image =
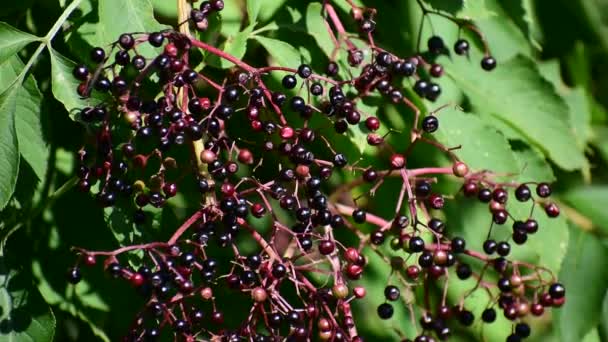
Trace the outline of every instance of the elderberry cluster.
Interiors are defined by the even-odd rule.
[[[76,115],[87,129],[89,139],[79,153],[79,189],[92,192],[106,210],[120,209],[130,214],[128,223],[134,231],[148,230],[155,210],[159,210],[177,196],[195,198],[194,209],[179,227],[161,227],[172,235],[167,241],[140,241],[113,251],[91,251],[78,247],[78,264],[68,271],[68,280],[75,284],[82,279],[80,264],[94,266],[100,258],[110,276],[129,282],[146,301],[125,336],[128,341],[153,341],[171,336],[184,340],[211,339],[226,341],[302,341],[314,339],[337,341],[362,341],[350,303],[366,296],[366,289],[354,282],[364,276],[369,252],[379,254],[393,269],[376,313],[383,319],[389,319],[404,292],[412,297],[418,287],[430,296],[429,281],[446,288],[452,271],[461,280],[476,278],[475,286],[500,292],[481,317],[486,324],[495,321],[497,308],[515,324],[508,341],[518,341],[531,334],[524,317],[542,314],[545,307],[563,305],[566,291],[545,268],[509,259],[510,241],[485,240],[482,253],[469,249],[464,239],[450,235],[445,222],[438,218],[448,199],[475,199],[488,205],[493,227],[513,222],[512,242],[522,244],[540,228],[533,216],[520,218],[510,214],[507,205],[510,197],[542,207],[550,218],[560,215],[558,207],[548,200],[552,190],[548,184],[538,182],[534,196],[529,183],[499,182],[491,171],[474,171],[431,136],[439,129],[438,109],[425,115],[406,94],[409,86],[418,97],[434,103],[440,96],[442,88],[431,80],[443,75],[443,66],[426,60],[448,52],[441,37],[429,38],[427,51],[400,58],[370,42],[375,28],[375,10],[353,7],[352,15],[369,44],[366,51],[357,48],[345,37],[345,47],[337,41],[336,49],[347,51],[346,64],[341,68],[338,60],[330,60],[323,76],[304,63],[295,69],[279,66],[255,67],[183,32],[123,33],[108,49],[93,47],[88,63],[75,67],[73,74],[81,83],[75,91],[92,103]],[[410,142],[393,147],[377,132],[383,124],[378,116],[358,109],[359,100],[377,93],[415,113]],[[469,327],[476,318],[465,306],[469,291],[458,304],[448,305],[444,294],[440,306],[423,303],[416,342],[448,339],[453,321]],[[355,187],[368,187],[363,197],[371,198],[389,177],[400,180],[399,198],[382,200],[395,207],[395,215],[387,220],[373,213],[349,193]],[[355,162],[335,149],[332,138],[356,128],[366,131],[368,148],[376,149],[383,168],[364,158]],[[406,164],[415,147],[422,144],[437,148],[453,162],[447,167],[413,169]],[[203,1],[185,24],[206,31],[210,16],[218,15],[224,7],[223,0]],[[200,50],[231,62],[236,66],[223,74],[193,67],[192,56]],[[434,191],[435,174],[449,175],[463,186],[455,198]],[[336,188],[328,181],[332,175],[353,173],[357,180]],[[226,318],[222,303],[236,297],[243,309]],[[323,8],[334,27],[344,27],[329,1]],[[461,38],[453,45],[456,55],[468,55],[469,42]],[[497,66],[487,49],[480,66],[488,72]],[[345,234],[359,239],[359,247],[348,246],[336,236]],[[281,82],[274,90],[266,85],[274,74]],[[484,264],[480,273],[468,264],[468,258]],[[256,252],[244,251],[243,242],[254,242]],[[376,227],[371,233],[364,233],[363,224]],[[155,55],[139,54],[151,49]],[[311,119],[322,119],[321,127]],[[390,239],[390,250],[383,246]]]

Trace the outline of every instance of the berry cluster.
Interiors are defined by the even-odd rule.
[[[199,200],[195,210],[168,240],[129,245],[113,251],[91,251],[77,247],[79,264],[94,266],[101,257],[110,276],[127,281],[145,298],[146,304],[134,320],[126,340],[153,341],[169,334],[190,341],[198,338],[238,341],[244,338],[253,341],[304,340],[361,341],[350,303],[366,296],[366,289],[353,283],[363,275],[368,260],[363,251],[367,245],[393,268],[383,303],[376,308],[380,318],[389,319],[404,290],[412,294],[420,285],[428,299],[430,281],[446,288],[452,268],[459,279],[476,278],[476,286],[452,306],[446,304],[445,290],[440,306],[434,307],[426,299],[416,342],[448,339],[452,320],[470,326],[476,317],[465,308],[465,299],[478,287],[499,292],[481,318],[491,324],[499,308],[515,327],[508,341],[518,341],[531,333],[523,319],[529,314],[541,315],[546,307],[563,305],[565,290],[544,267],[508,259],[511,243],[487,238],[482,253],[468,249],[463,238],[450,237],[443,221],[432,214],[443,209],[449,198],[475,199],[488,204],[493,226],[513,222],[512,242],[522,244],[540,228],[532,216],[521,219],[511,216],[507,206],[511,188],[517,201],[541,205],[549,217],[559,216],[559,207],[547,200],[552,190],[546,183],[536,184],[536,196],[530,189],[531,183],[498,182],[492,171],[474,171],[431,136],[439,127],[438,113],[444,106],[424,116],[401,85],[408,83],[414,94],[433,103],[440,97],[441,87],[431,79],[443,76],[443,66],[430,60],[449,52],[439,35],[429,38],[427,51],[402,58],[378,47],[373,40],[376,11],[353,6],[352,15],[368,44],[368,52],[354,47],[331,3],[324,4],[324,16],[340,37],[336,41],[336,51],[345,50],[348,55],[342,71],[338,60],[330,60],[323,76],[304,63],[296,69],[279,66],[255,67],[183,32],[123,33],[109,49],[93,48],[89,63],[75,67],[72,75],[82,82],[76,91],[86,99],[94,92],[105,101],[82,109],[77,118],[86,126],[90,139],[79,153],[79,188],[86,193],[93,190],[102,207],[119,207],[131,213],[135,229],[144,229],[151,220],[150,208],[161,208],[174,198],[196,188]],[[377,91],[393,103],[405,106],[415,113],[409,146],[397,153],[379,132],[381,119],[359,109],[356,103]],[[363,159],[353,163],[333,146],[331,137],[345,133],[356,125],[365,127],[369,147],[389,154],[382,169]],[[368,211],[348,194],[353,188],[370,184],[366,196],[371,198],[388,177],[400,179],[401,189],[395,203],[395,215],[387,220]],[[407,161],[415,146],[426,144],[446,154],[453,163],[446,167],[408,168]],[[221,77],[191,67],[192,53],[198,49],[232,62],[235,67]],[[205,1],[191,11],[188,25],[206,31],[210,16],[218,16],[224,7],[223,0]],[[238,296],[248,305],[236,324],[229,324],[220,304],[225,296]],[[444,174],[462,183],[461,194],[449,197],[434,191],[434,176]],[[357,180],[336,188],[327,181],[334,173],[355,173]],[[457,55],[468,55],[469,41],[459,38],[453,49]],[[487,48],[480,67],[489,71],[497,67]],[[337,237],[346,234],[359,238],[359,247],[347,246]],[[82,278],[79,265],[69,269],[68,280],[75,284]],[[279,75],[281,88],[271,90],[267,85],[270,75]],[[243,241],[257,244],[256,252],[243,252]],[[467,258],[484,264],[480,273],[467,263]],[[150,45],[158,55],[140,55],[144,45]],[[363,223],[377,228],[368,235],[359,228]],[[330,125],[315,126],[313,118],[321,118]],[[390,252],[382,247],[390,239]]]

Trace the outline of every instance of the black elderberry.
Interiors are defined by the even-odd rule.
[[[321,95],[323,92],[323,87],[320,83],[316,82],[310,86],[310,91],[312,95],[317,96]]]
[[[400,292],[399,288],[393,285],[389,285],[385,287],[384,292],[385,298],[390,301],[394,301],[398,300],[400,296]]]
[[[297,85],[297,81],[295,77],[292,75],[286,75],[282,80],[282,84],[284,88],[289,89],[293,89]]]
[[[361,209],[355,209],[352,214],[353,220],[357,223],[364,223],[366,220],[366,212]]]
[[[518,201],[523,202],[528,201],[531,197],[531,192],[528,186],[524,184],[520,184],[516,189],[515,192],[515,196]]]
[[[148,37],[148,41],[152,46],[156,47],[160,47],[163,43],[164,39],[164,35],[162,33],[158,32],[152,32]]]
[[[517,323],[515,327],[515,334],[521,338],[526,338],[530,336],[531,330],[529,325],[525,323],[521,322],[519,323]]]
[[[483,242],[483,249],[486,254],[490,255],[496,252],[497,244],[497,243],[495,240],[489,239]]]
[[[425,93],[427,99],[433,102],[437,100],[441,94],[441,88],[439,84],[434,83],[430,83],[428,88]]]
[[[416,195],[420,197],[427,197],[431,192],[432,188],[430,182],[424,180],[416,183],[415,190]]]
[[[292,109],[293,110],[297,112],[301,112],[304,108],[306,104],[305,100],[302,97],[298,96],[294,96],[290,101],[290,105]]]
[[[468,41],[464,39],[458,39],[454,45],[454,52],[459,55],[464,55],[468,53],[470,47]]]
[[[335,76],[337,75],[339,71],[339,67],[337,63],[332,61],[328,63],[326,70],[326,74],[331,77]]]
[[[105,56],[105,52],[103,49],[99,47],[96,47],[91,50],[90,55],[91,60],[95,63],[101,63],[104,61],[106,54]]]
[[[458,315],[458,319],[460,323],[464,326],[469,326],[473,324],[475,318],[472,312],[467,310],[462,310]]]
[[[334,156],[334,160],[333,163],[336,167],[341,168],[347,165],[348,162],[346,158],[343,154],[339,153]]]
[[[135,41],[132,35],[130,34],[125,33],[120,36],[118,41],[120,46],[124,49],[126,50],[131,49],[134,45]]]
[[[438,54],[442,53],[445,49],[445,46],[442,38],[438,36],[433,36],[427,41],[427,46],[430,52],[434,54]]]
[[[481,61],[481,66],[483,70],[489,71],[493,70],[495,68],[497,64],[496,60],[491,56],[485,56]]]
[[[303,64],[299,66],[297,70],[298,75],[302,78],[305,79],[309,78],[312,74],[312,70],[310,66],[306,64]]]
[[[144,57],[140,55],[135,55],[131,61],[131,62],[133,66],[136,70],[142,70],[146,65],[146,61]]]
[[[89,73],[87,67],[83,65],[79,65],[75,66],[72,73],[75,78],[81,81],[85,81],[87,78]]]
[[[553,283],[549,288],[549,295],[550,295],[552,299],[560,299],[564,297],[565,295],[565,288],[562,284],[558,283]]]
[[[392,62],[392,57],[389,53],[385,52],[380,52],[376,57],[375,59],[377,64],[381,66],[386,67],[390,66]]]
[[[496,250],[499,255],[505,257],[503,256],[507,256],[510,252],[510,246],[508,242],[505,242],[503,241],[498,243]]]
[[[456,237],[451,240],[451,249],[453,253],[462,253],[465,251],[466,245],[466,241],[463,239],[459,237]]]
[[[277,278],[281,278],[286,275],[287,271],[287,268],[282,264],[277,264],[274,264],[272,268],[272,273],[273,277]]]
[[[495,321],[497,316],[495,309],[491,308],[487,308],[482,313],[481,319],[484,321],[482,322],[491,323]]]
[[[408,244],[409,251],[412,253],[418,253],[423,251],[425,247],[425,243],[423,239],[422,238],[418,236],[413,236],[415,237],[410,238]]]
[[[467,279],[472,275],[472,271],[470,266],[469,265],[465,263],[460,263],[456,268],[456,273],[459,279],[463,280]]]
[[[69,269],[66,275],[68,282],[72,283],[70,284],[75,284],[79,283],[82,278],[82,276],[79,268],[77,267],[73,267]]]
[[[413,90],[421,97],[426,97],[427,94],[430,86],[429,82],[428,82],[424,80],[418,80],[414,85]]]
[[[390,319],[393,315],[394,311],[393,306],[389,303],[383,303],[379,305],[377,309],[377,313],[380,318],[385,320]]]
[[[432,266],[433,262],[433,257],[432,253],[428,251],[424,251],[419,257],[418,259],[418,263],[420,267],[424,268],[428,268]]]
[[[551,195],[552,191],[550,186],[546,183],[541,183],[537,185],[536,192],[539,197],[544,198],[548,197]]]
[[[478,199],[482,202],[487,203],[491,201],[492,197],[492,191],[489,189],[485,188],[478,191]]]

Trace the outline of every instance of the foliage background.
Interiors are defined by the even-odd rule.
[[[518,256],[538,261],[558,272],[568,291],[568,300],[562,310],[555,310],[551,321],[546,318],[533,322],[534,341],[608,341],[608,244],[607,176],[608,146],[608,0],[426,0],[434,8],[474,20],[486,36],[500,66],[491,75],[478,70],[479,50],[473,50],[471,60],[444,58],[447,75],[440,80],[444,93],[440,103],[459,103],[468,114],[452,111],[442,115],[442,128],[436,137],[447,145],[464,145],[458,155],[475,168],[517,173],[518,180],[552,180],[566,217],[544,225],[543,234],[517,252]],[[21,341],[75,341],[118,340],[141,303],[128,285],[106,278],[100,270],[84,270],[84,281],[76,287],[66,285],[63,271],[75,261],[70,246],[83,246],[89,249],[112,249],[129,239],[109,214],[87,196],[72,190],[76,153],[83,141],[84,129],[67,110],[78,106],[70,61],[86,61],[91,46],[106,46],[122,32],[148,31],[177,22],[175,1],[157,0],[81,0],[70,18],[56,22],[71,2],[67,0],[24,0],[2,2],[0,10],[0,58],[0,224],[2,255],[0,270],[0,340]],[[292,67],[306,60],[317,70],[324,70],[328,45],[315,22],[315,3],[298,0],[227,0],[221,23],[217,22],[203,37],[258,66],[270,61]],[[422,12],[414,0],[396,1],[362,1],[365,5],[378,8],[376,38],[380,45],[402,56],[414,51]],[[372,258],[371,270],[362,282],[367,285],[370,296],[356,307],[362,331],[381,340],[397,339],[393,326],[408,332],[406,310],[397,310],[394,319],[386,323],[364,313],[367,305],[377,305],[388,272],[386,266]],[[476,206],[464,206],[448,211],[448,221],[479,246],[487,226]],[[175,198],[160,216],[149,236],[165,236],[193,205],[186,198]],[[505,320],[483,328],[477,323],[469,330],[458,332],[455,341],[502,340],[511,329]],[[399,131],[408,130],[405,109],[372,100],[368,106]],[[373,157],[364,147],[364,135],[355,133],[337,143],[351,156]],[[433,29],[448,42],[456,41],[456,27],[437,16],[432,18]],[[431,152],[416,157],[421,166],[442,160]],[[211,71],[229,66],[208,57],[203,65]],[[478,312],[485,306],[484,298],[473,298],[471,304]],[[344,21],[348,23],[345,1],[336,1]],[[39,53],[27,74],[20,74],[26,62]],[[431,35],[430,25],[424,25],[423,38]],[[21,75],[23,83],[13,83]],[[394,144],[401,136],[392,135]],[[357,32],[351,22],[348,30]],[[23,32],[16,33],[7,24]]]

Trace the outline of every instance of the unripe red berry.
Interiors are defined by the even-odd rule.
[[[375,131],[379,129],[380,125],[380,122],[378,118],[373,116],[371,116],[367,118],[365,122],[366,127],[371,131]]]
[[[469,170],[468,166],[464,163],[460,161],[453,163],[453,165],[452,170],[454,175],[458,177],[463,177],[467,175],[469,171]]]
[[[238,158],[239,162],[243,163],[248,165],[253,164],[254,161],[252,153],[247,149],[244,149],[244,148],[239,151]]]
[[[390,160],[391,168],[396,169],[404,168],[406,160],[404,156],[401,154],[396,154],[398,153],[391,155]]]

